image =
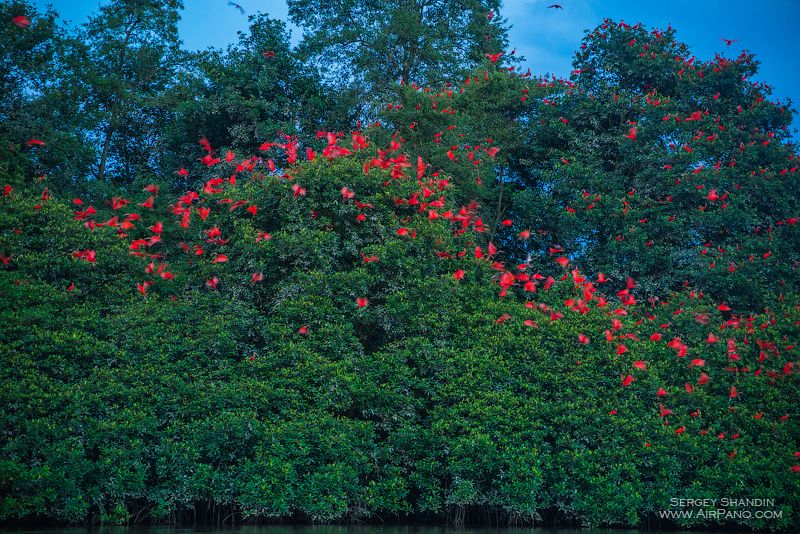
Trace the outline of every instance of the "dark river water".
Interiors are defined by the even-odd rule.
[[[662,534],[695,533],[699,532],[681,530],[661,531],[642,529],[638,530],[634,529],[546,528],[468,528],[460,529],[440,527],[415,527],[411,526],[401,527],[395,526],[385,527],[371,526],[245,526],[230,528],[199,529],[162,527],[110,527],[78,528],[28,529],[2,530],[2,534],[640,534],[644,532],[658,532]],[[703,534],[713,534],[713,531],[703,531]]]

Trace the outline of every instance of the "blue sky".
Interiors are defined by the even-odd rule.
[[[700,59],[711,59],[716,51],[735,58],[743,49],[753,52],[761,62],[759,81],[767,81],[774,88],[773,98],[784,101],[791,97],[795,108],[800,107],[800,58],[793,35],[800,26],[800,0],[662,0],[655,2],[635,0],[506,0],[501,13],[513,25],[510,35],[511,46],[526,59],[524,67],[530,67],[535,74],[547,72],[565,77],[571,69],[571,56],[579,45],[584,30],[595,27],[606,17],[631,23],[642,22],[648,27],[665,28],[669,23],[678,30],[678,35]],[[225,0],[184,0],[185,7],[179,29],[185,47],[189,49],[222,48],[236,40],[237,32],[247,30],[247,17],[242,15]],[[104,0],[33,0],[39,6],[50,4],[65,18],[77,23],[83,22]],[[248,13],[265,12],[276,18],[287,20],[287,7],[284,0],[236,0]],[[299,40],[300,31],[290,25],[295,43]],[[721,38],[740,39],[731,46],[726,46]],[[563,10],[547,9],[556,2],[563,6]]]

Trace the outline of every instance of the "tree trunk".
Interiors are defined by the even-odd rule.
[[[118,94],[114,94],[108,125],[105,131],[105,137],[99,165],[97,178],[99,182],[104,180],[108,156],[110,149],[111,139],[114,130],[113,126],[118,102]],[[137,17],[126,30],[125,36],[123,42],[117,69],[116,76],[121,77],[128,48],[128,44],[135,28],[139,23],[141,19]]]
[[[103,148],[101,155],[97,177],[98,181],[103,181],[105,173],[105,169],[106,165],[111,142],[111,138],[113,133],[113,128],[110,122],[109,125],[106,129],[105,134],[105,138]],[[113,121],[113,114],[111,119]]]

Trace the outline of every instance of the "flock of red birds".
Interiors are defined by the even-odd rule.
[[[130,284],[145,299],[154,283],[168,283],[176,277],[170,270],[164,252],[157,249],[166,225],[174,225],[183,232],[200,225],[205,238],[203,243],[180,242],[181,253],[196,258],[208,257],[209,264],[220,265],[230,261],[225,253],[206,254],[206,246],[224,247],[228,240],[218,227],[205,224],[212,209],[239,210],[246,217],[256,217],[259,207],[248,200],[225,197],[226,190],[242,179],[279,180],[288,184],[287,193],[298,202],[308,201],[308,191],[291,176],[293,166],[300,164],[301,147],[296,139],[286,136],[275,142],[265,142],[260,148],[264,155],[242,158],[229,150],[219,155],[206,138],[199,140],[204,153],[200,161],[219,175],[206,181],[199,191],[188,191],[167,207],[159,202],[159,188],[153,184],[144,188],[145,197],[140,202],[116,196],[110,200],[111,217],[97,221],[98,210],[76,198],[74,217],[90,231],[113,230],[120,239],[127,240],[130,255],[142,258],[146,278]],[[608,326],[600,335],[618,357],[628,353],[641,338],[625,329],[633,326],[632,309],[638,305],[635,295],[636,282],[630,278],[614,298],[604,296],[598,288],[609,279],[601,272],[592,281],[572,266],[566,252],[559,247],[550,247],[550,254],[563,275],[558,278],[529,272],[530,263],[510,266],[498,259],[501,253],[491,240],[482,245],[476,244],[472,250],[438,252],[441,258],[488,263],[498,274],[491,279],[497,285],[500,298],[512,293],[529,298],[562,282],[571,285],[579,296],[565,300],[562,309],[528,300],[524,306],[548,321],[558,321],[569,313],[586,314],[594,306],[608,315]],[[678,335],[670,332],[671,323],[667,320],[654,328],[647,341],[668,346],[680,363],[698,371],[695,384],[685,383],[681,389],[691,396],[695,388],[706,386],[712,379],[700,354],[722,343],[729,365],[723,370],[733,376],[749,372],[775,384],[796,374],[796,362],[789,359],[797,350],[792,339],[767,340],[768,335],[784,317],[736,316],[725,303],[693,317],[698,324],[709,325],[704,347],[690,346]],[[375,153],[362,165],[365,175],[375,168],[384,172],[374,174],[387,187],[395,180],[416,180],[418,189],[409,197],[394,197],[394,205],[414,207],[428,224],[448,224],[457,233],[474,232],[477,244],[488,231],[487,225],[476,215],[476,203],[454,210],[447,206],[447,193],[453,188],[448,178],[418,157],[414,159],[402,152],[403,138],[396,134],[387,148],[374,147],[366,135],[356,131],[348,137],[332,132],[319,132],[318,137],[326,140],[326,147],[319,153],[306,146],[305,161],[346,159],[369,149]],[[451,162],[463,155],[478,168],[481,162],[498,155],[500,149],[487,142],[484,146],[455,145],[442,148]],[[352,203],[360,209],[355,222],[368,224],[372,204],[359,200],[358,193],[345,184],[334,184],[341,192],[341,202]],[[648,360],[636,359],[630,365],[630,371],[620,376],[620,388],[631,388],[640,374],[648,371]],[[168,219],[140,229],[141,210],[165,210]],[[91,264],[104,261],[93,249],[73,250],[74,260]],[[656,391],[659,418],[676,415],[664,404],[669,388],[665,385]],[[655,301],[650,311],[636,319],[635,327],[658,322]],[[769,416],[778,424],[788,421],[790,414],[770,414],[760,411],[750,415],[755,421]],[[397,238],[416,239],[417,231],[412,226],[397,227]],[[575,341],[577,347],[595,342],[595,336],[581,332]],[[488,76],[466,79],[461,90],[488,81]],[[221,279],[217,274],[204,282],[210,291],[220,288]],[[12,18],[13,25],[25,29],[31,21],[22,15]],[[353,303],[358,309],[370,306],[369,295],[361,295]],[[725,196],[712,189],[706,197],[709,202],[724,202]],[[623,136],[629,142],[637,142],[637,127],[631,126]],[[732,383],[727,394],[732,401],[744,393]],[[513,316],[507,312],[493,320],[499,325],[512,322]],[[451,275],[454,281],[464,280],[467,271],[459,267]],[[267,230],[258,230],[256,243],[272,239]],[[253,284],[264,280],[263,273],[246,273]],[[755,350],[757,361],[743,362],[743,353]],[[524,326],[540,328],[536,317],[523,319]],[[26,144],[33,148],[46,146],[43,140],[31,139]],[[518,239],[530,239],[531,229],[519,229]],[[363,263],[380,261],[379,257],[362,254]],[[433,142],[441,147],[442,131],[433,136]],[[700,120],[704,115],[699,111],[684,120]],[[301,335],[310,335],[306,324],[296,331]],[[453,92],[450,87],[436,96],[442,99]],[[675,435],[686,432],[685,424],[674,428]],[[6,184],[2,195],[10,196],[14,189]],[[501,54],[487,55],[492,63],[498,62]],[[514,222],[507,219],[498,224],[513,228]],[[183,177],[191,174],[184,167],[176,172]],[[800,465],[794,463],[789,469],[800,474]],[[43,202],[51,198],[46,188],[41,197]],[[3,265],[9,265],[13,258],[2,256]],[[287,168],[280,169],[275,160],[286,162]],[[689,292],[689,298],[702,296],[697,292]],[[67,291],[73,291],[76,285],[70,282]],[[784,222],[795,225],[796,217]],[[740,432],[734,432],[729,439],[736,439]],[[274,159],[266,155],[277,150]],[[684,312],[678,308],[672,315]],[[726,439],[722,432],[717,438]]]

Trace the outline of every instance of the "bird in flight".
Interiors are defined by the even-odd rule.
[[[730,46],[735,42],[739,41],[741,39],[731,39],[721,38],[722,41],[728,46]]]
[[[500,53],[494,54],[490,54],[488,53],[484,55],[488,58],[489,58],[492,63],[496,63],[503,54],[501,51]]]
[[[229,0],[228,3],[229,6],[232,6],[239,10],[240,14],[244,15],[245,14],[245,10],[239,4]]]
[[[561,5],[557,4],[553,4],[549,6],[548,7],[548,8],[555,9],[562,9],[563,11],[563,7]]]

